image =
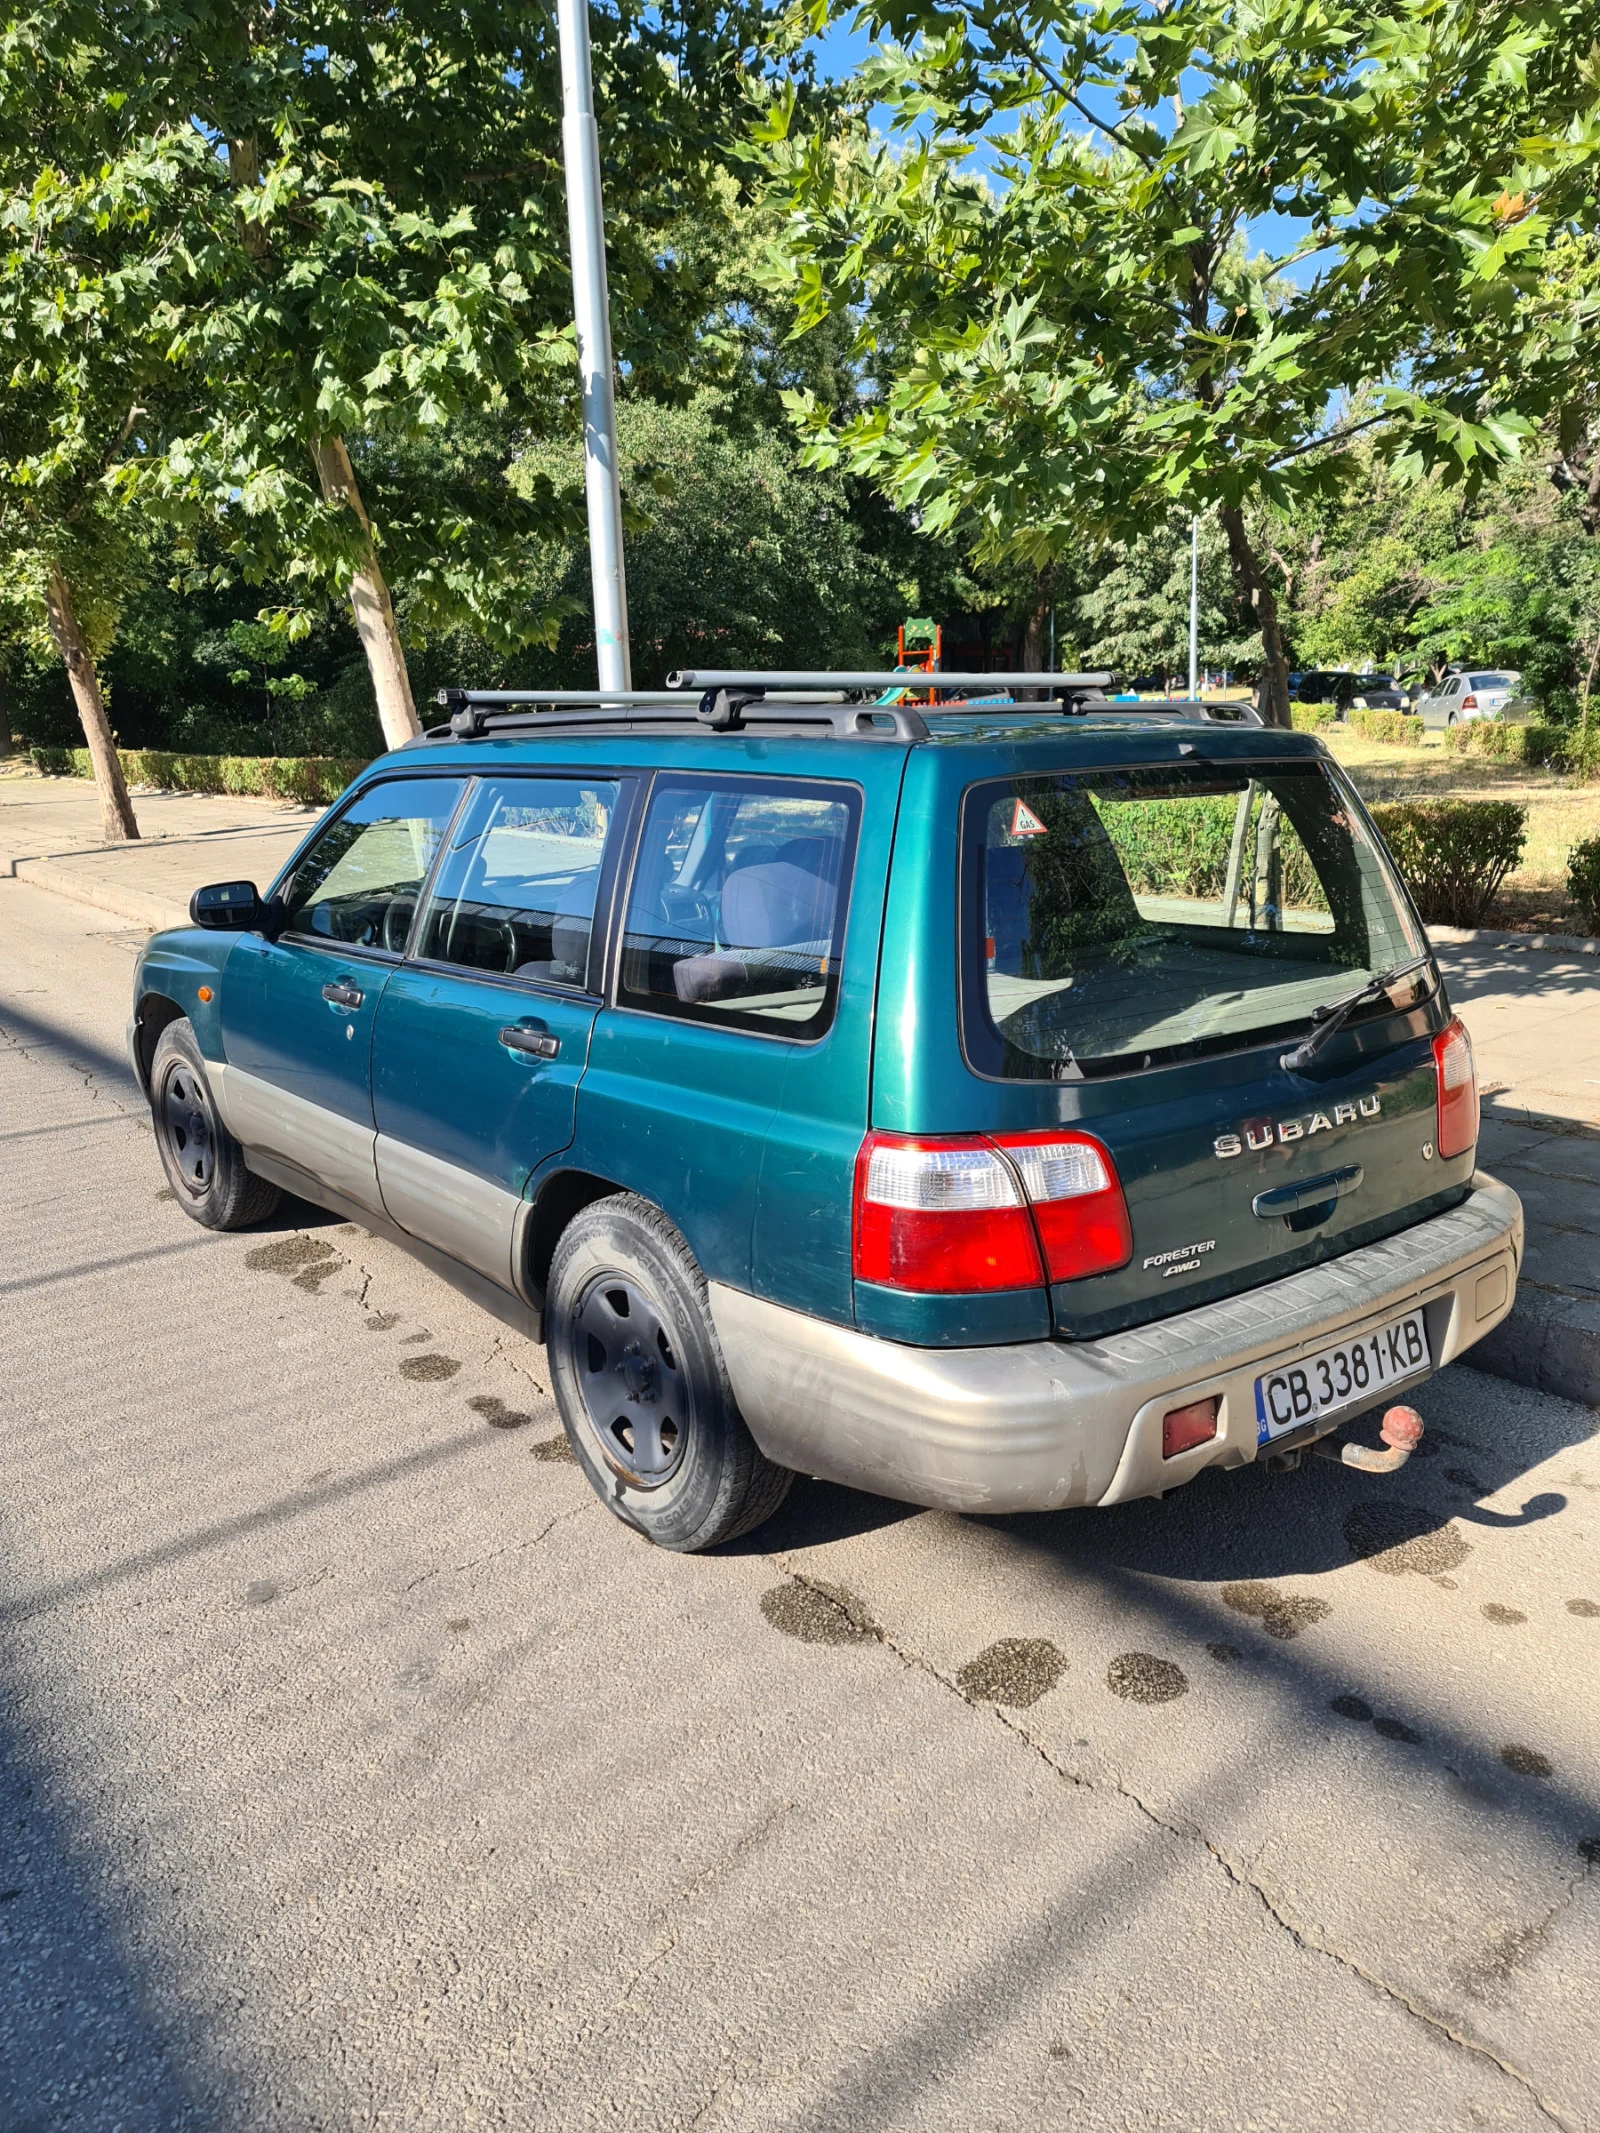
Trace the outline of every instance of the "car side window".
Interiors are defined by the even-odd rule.
[[[346,944],[403,952],[425,878],[458,804],[465,781],[458,778],[389,779],[367,788],[322,831],[297,865],[281,892],[285,909],[284,930]]]
[[[619,1004],[733,1028],[808,1039],[820,1036],[832,1020],[842,954],[849,881],[860,813],[860,795],[853,786],[772,779],[659,777],[653,789],[630,886],[617,994]]]
[[[472,970],[520,977],[581,990],[588,988],[595,902],[608,838],[617,817],[618,783],[602,779],[528,778],[486,779],[474,795],[435,880],[419,934],[417,953],[424,958]]]

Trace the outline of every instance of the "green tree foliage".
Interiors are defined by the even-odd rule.
[[[619,408],[619,460],[629,509],[628,580],[634,670],[641,686],[656,685],[677,666],[789,663],[856,666],[881,660],[896,623],[925,588],[896,574],[893,543],[887,555],[868,540],[846,477],[801,469],[791,437],[764,425],[736,422],[723,395],[707,388],[681,408],[630,395]],[[531,595],[569,614],[556,652],[533,662],[541,679],[585,685],[591,669],[587,550],[577,541],[548,543],[530,578]],[[538,446],[519,463],[518,479],[560,487],[580,472],[578,445]]]
[[[1071,664],[1090,670],[1108,667],[1126,676],[1170,676],[1187,686],[1190,585],[1189,520],[1175,511],[1149,530],[1110,546],[1078,567],[1079,585],[1071,602],[1058,611],[1058,627],[1072,644]],[[1254,669],[1260,659],[1259,642],[1238,603],[1224,535],[1213,514],[1200,524],[1199,662],[1204,669]]]
[[[860,71],[850,133],[800,129],[780,102],[763,129],[772,172],[791,209],[786,244],[809,319],[849,313],[883,388],[841,421],[802,397],[795,403],[819,464],[844,462],[986,551],[1050,560],[1076,538],[1131,538],[1173,507],[1217,509],[1240,595],[1261,630],[1272,713],[1287,720],[1286,663],[1274,584],[1252,532],[1250,506],[1285,507],[1337,491],[1350,472],[1344,442],[1355,428],[1384,421],[1415,464],[1470,470],[1513,454],[1529,418],[1478,406],[1464,372],[1439,355],[1402,391],[1395,378],[1416,337],[1405,296],[1424,265],[1452,314],[1448,341],[1478,312],[1510,317],[1553,227],[1460,142],[1449,151],[1461,182],[1443,198],[1426,165],[1445,127],[1488,114],[1496,91],[1526,118],[1530,98],[1566,124],[1584,100],[1554,86],[1588,44],[1577,9],[1534,20],[1508,8],[1447,11],[1417,0],[1380,19],[1363,7],[1195,0],[1160,9],[1108,4],[957,7],[945,0],[883,0],[864,12],[884,41]],[[1303,223],[1298,279],[1244,255],[1243,232],[1273,213]],[[1382,396],[1372,414],[1329,425],[1329,406],[1366,388]],[[1380,268],[1396,300],[1374,304],[1369,281]],[[888,115],[888,144],[868,133],[872,110]],[[1565,146],[1536,164],[1568,171]],[[1522,139],[1511,178],[1532,168]]]
[[[76,118],[40,81],[34,53],[12,30],[0,43],[0,343],[4,351],[5,389],[0,405],[0,603],[12,642],[38,657],[47,645],[61,661],[95,768],[107,840],[139,835],[111,734],[98,668],[128,599],[144,575],[146,528],[117,500],[111,484],[142,435],[171,417],[177,402],[152,319],[160,304],[154,278],[141,264],[170,182],[170,160],[147,152],[111,172],[102,168],[72,173],[38,155],[41,141],[56,147],[76,139]]]
[[[146,216],[115,218],[116,271],[146,292],[140,347],[166,362],[187,410],[125,452],[113,472],[124,495],[192,527],[208,523],[236,571],[285,589],[281,622],[295,629],[327,594],[348,597],[387,734],[401,739],[415,724],[394,601],[430,630],[470,620],[485,638],[515,644],[550,636],[557,620],[520,596],[528,543],[570,523],[574,499],[508,482],[509,461],[522,440],[571,423],[575,391],[554,13],[531,3],[469,10],[418,0],[393,8],[202,3],[178,11],[144,1],[95,9],[81,4],[12,21],[8,46],[15,127],[10,214],[19,246],[35,240],[39,189],[95,181],[113,203],[144,185]],[[613,299],[619,353],[641,379],[677,373],[698,315],[698,288],[685,288],[664,242],[688,211],[712,199],[711,160],[756,57],[761,1],[679,0],[665,9],[622,0],[595,23],[596,91],[607,149]]]
[[[1474,494],[1465,484],[1448,485],[1438,474],[1408,483],[1371,452],[1362,451],[1360,471],[1341,510],[1323,509],[1282,530],[1285,623],[1298,660],[1307,665],[1373,665],[1440,674],[1449,661],[1515,667],[1549,716],[1560,722],[1575,715],[1588,665],[1600,646],[1600,545],[1583,528],[1580,496],[1558,489],[1532,454],[1505,467]]]

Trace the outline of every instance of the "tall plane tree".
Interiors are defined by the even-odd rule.
[[[242,576],[291,587],[285,627],[328,595],[348,599],[387,740],[396,744],[417,730],[401,628],[440,629],[461,621],[506,646],[552,636],[557,618],[530,603],[523,588],[529,543],[567,527],[576,499],[518,489],[505,477],[521,445],[577,422],[554,12],[530,0],[489,8],[406,0],[378,9],[357,0],[203,0],[174,11],[154,0],[117,0],[39,17],[30,54],[36,108],[78,113],[64,175],[159,158],[167,191],[119,262],[149,284],[151,339],[191,415],[124,448],[108,477],[121,500],[180,519],[205,516]],[[761,0],[673,0],[665,7],[625,1],[596,15],[595,70],[606,150],[618,353],[641,374],[677,366],[696,298],[682,303],[664,234],[704,197],[758,52]],[[418,475],[439,456],[407,449],[428,436],[448,440],[453,482],[442,491]],[[31,195],[18,183],[15,205],[25,227]]]
[[[1288,723],[1287,658],[1261,527],[1265,513],[1343,483],[1348,437],[1371,425],[1412,442],[1417,463],[1490,461],[1516,451],[1522,418],[1402,390],[1413,316],[1372,301],[1349,236],[1416,249],[1406,218],[1429,144],[1417,127],[1397,143],[1385,136],[1386,108],[1443,10],[1412,0],[1383,15],[1373,6],[1178,0],[1168,6],[894,0],[859,12],[882,41],[858,72],[853,129],[801,130],[780,98],[759,130],[789,212],[782,262],[799,277],[807,319],[853,315],[859,355],[881,387],[844,417],[795,397],[817,464],[844,463],[986,552],[1046,563],[1070,545],[1135,536],[1173,509],[1217,512],[1238,592],[1262,634],[1265,709]],[[1469,186],[1464,200],[1430,202],[1427,245],[1486,232],[1469,308],[1526,264],[1527,236],[1488,256],[1519,210]],[[1529,31],[1516,9],[1465,10],[1488,24],[1470,48],[1445,51],[1428,80],[1445,113],[1452,85],[1496,67],[1513,77]],[[1288,227],[1293,242],[1274,250],[1268,233]]]
[[[173,374],[160,353],[164,335],[151,325],[159,278],[145,270],[153,211],[168,197],[173,171],[158,153],[104,163],[85,150],[89,130],[70,99],[56,97],[36,49],[0,41],[0,348],[4,349],[5,385],[0,401],[0,597],[23,636],[59,655],[91,756],[106,841],[137,839],[138,829],[114,741],[99,669],[124,607],[143,579],[145,556],[140,519],[114,492],[118,467],[174,414]]]

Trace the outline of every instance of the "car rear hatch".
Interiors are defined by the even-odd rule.
[[[1439,1147],[1437,1046],[1449,1017],[1424,934],[1358,798],[1328,757],[1300,750],[1281,759],[1186,761],[980,780],[961,795],[959,1009],[964,1068],[988,1137],[1034,1197],[1049,1138],[1103,1153],[1107,1184],[1120,1187],[1128,1215],[1121,1252],[1109,1227],[1090,1254],[1052,1253],[1046,1225],[1070,1237],[1074,1192],[1093,1214],[1094,1156],[1065,1157],[1066,1201],[1035,1215],[1050,1279],[1051,1324],[1058,1335],[1087,1338],[1248,1289],[1397,1231],[1463,1197],[1472,1171],[1471,1145]]]

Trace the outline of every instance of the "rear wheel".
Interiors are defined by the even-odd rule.
[[[150,1078],[153,1129],[162,1163],[180,1207],[203,1226],[226,1231],[245,1227],[270,1215],[280,1198],[277,1187],[253,1175],[245,1165],[243,1150],[218,1117],[197,1040],[187,1018],[169,1022],[156,1043]]]
[[[779,1508],[794,1476],[764,1459],[737,1409],[708,1307],[705,1280],[680,1234],[659,1210],[633,1194],[620,1194],[590,1204],[563,1231],[551,1264],[547,1295],[547,1340],[554,1394],[569,1441],[590,1482],[617,1516],[660,1546],[683,1552],[702,1551],[753,1529]]]

